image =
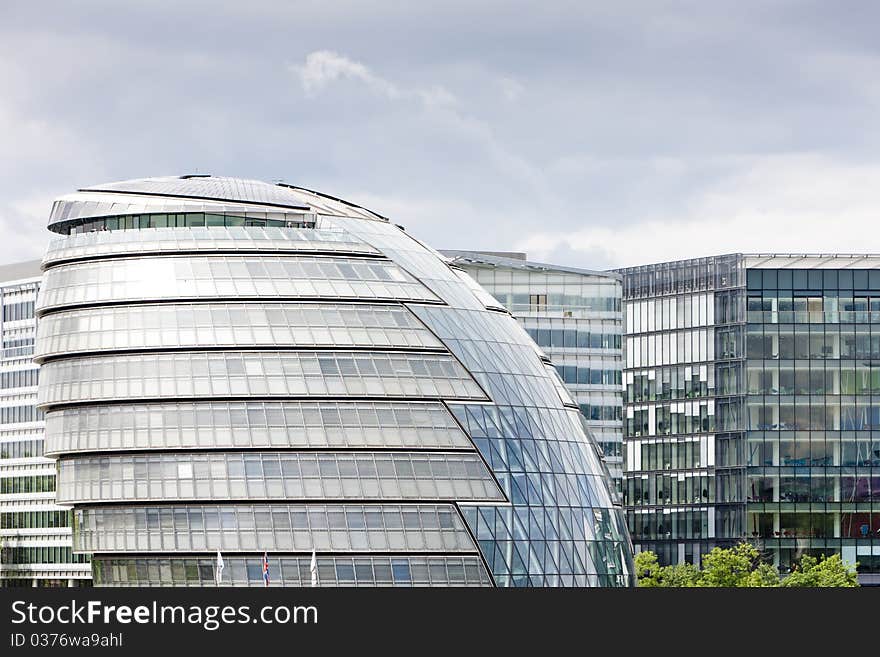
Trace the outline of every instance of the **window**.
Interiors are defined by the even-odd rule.
[[[529,304],[530,310],[538,311],[542,310],[546,310],[547,306],[547,294],[529,294]]]

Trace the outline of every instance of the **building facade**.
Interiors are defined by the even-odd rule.
[[[802,554],[841,554],[845,561],[858,564],[862,583],[880,583],[880,443],[874,433],[880,429],[880,257],[865,255],[734,255],[622,269],[624,278],[625,350],[625,504],[636,550],[653,549],[664,562],[698,561],[713,545],[725,546],[743,539],[753,542],[785,573]]]
[[[36,358],[41,364],[38,403],[46,419],[46,453],[58,458],[58,500],[73,507],[74,551],[91,554],[95,585],[215,585],[215,554],[223,553],[222,585],[263,585],[262,555],[268,556],[272,585],[308,586],[313,549],[320,586],[624,586],[632,584],[631,549],[621,508],[615,504],[601,460],[574,402],[549,361],[505,308],[461,270],[378,214],[332,197],[286,185],[201,175],[128,181],[86,188],[55,202],[48,227],[56,234],[44,259]]]
[[[524,255],[448,250],[443,252],[466,271],[512,313],[530,336],[551,360],[586,418],[588,427],[601,448],[616,490],[620,492],[622,479],[623,411],[622,392],[622,351],[623,325],[621,275],[614,273],[593,271],[527,261]]]
[[[0,267],[0,403],[0,586],[72,586],[88,584],[91,572],[87,557],[72,553],[72,545],[69,509],[57,505],[55,499],[56,476],[54,460],[44,456],[44,419],[36,404],[39,367],[32,361],[36,333],[35,304],[40,282],[40,262],[32,261]]]

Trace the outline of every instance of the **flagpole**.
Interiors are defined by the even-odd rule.
[[[224,566],[224,564],[219,547],[217,551],[217,556],[215,566],[215,585],[219,587],[222,577],[222,573]]]

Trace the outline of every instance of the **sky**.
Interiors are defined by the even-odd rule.
[[[86,185],[138,177],[203,173],[286,182],[320,190],[376,210],[435,248],[524,251],[534,260],[601,269],[730,252],[880,252],[880,41],[876,37],[880,2],[765,0],[671,2],[656,0],[373,2],[270,0],[0,1],[0,264],[42,256],[49,235],[44,226],[54,198]]]

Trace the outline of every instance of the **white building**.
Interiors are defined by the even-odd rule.
[[[70,514],[68,509],[55,504],[56,469],[54,460],[43,456],[44,428],[43,416],[35,407],[39,368],[32,360],[36,327],[35,302],[40,283],[39,260],[0,267],[0,426],[0,586],[74,586],[88,583],[92,577],[87,557],[72,554]]]

